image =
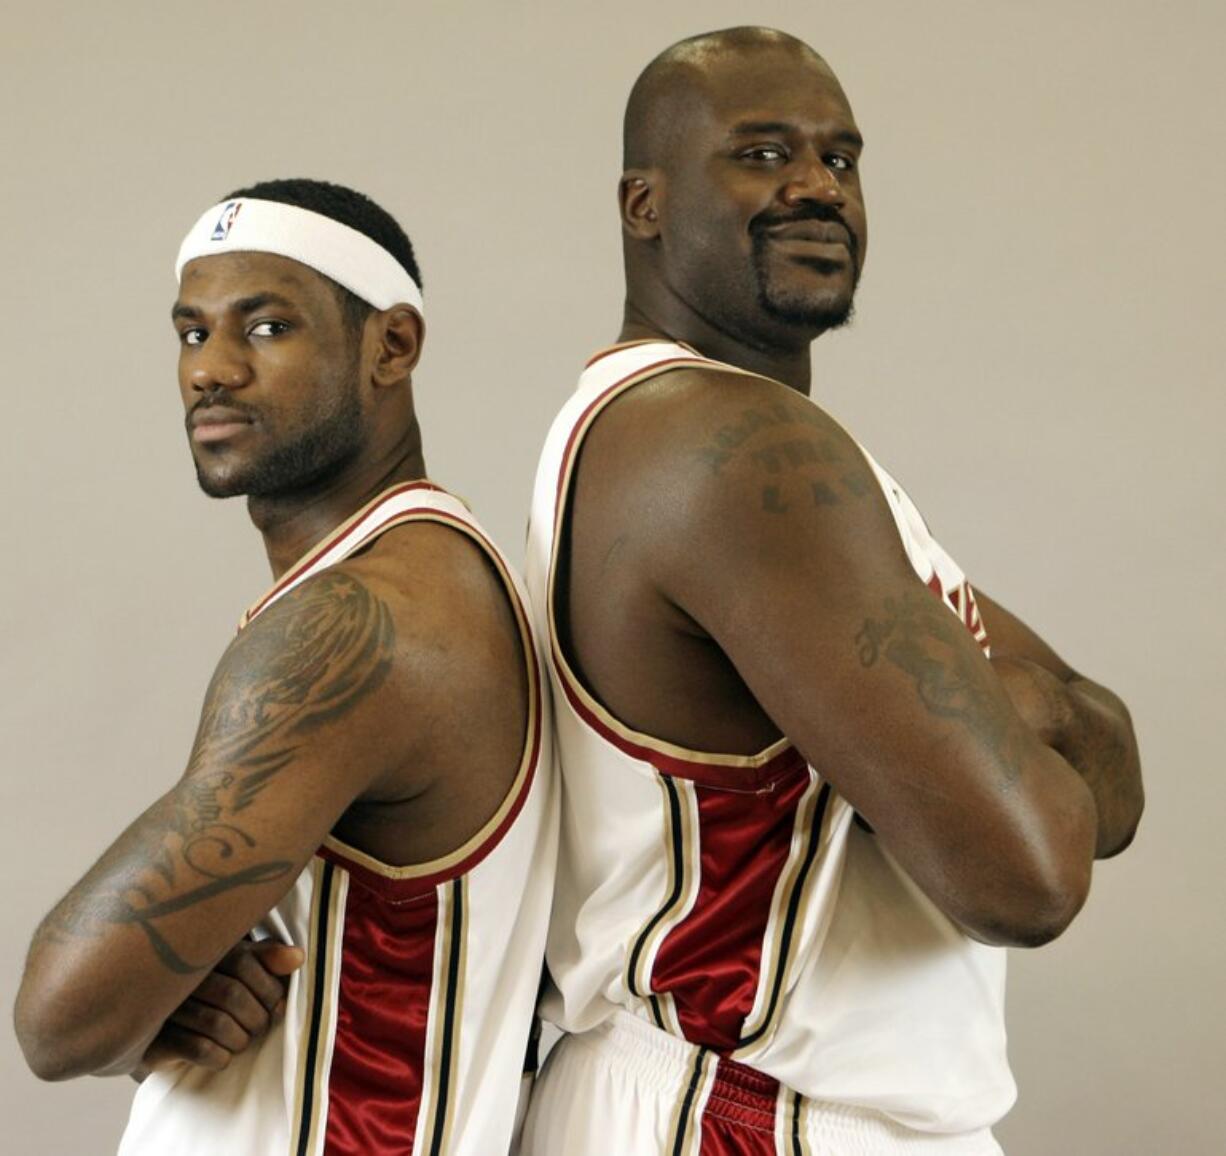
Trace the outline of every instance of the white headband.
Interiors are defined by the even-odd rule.
[[[261,251],[288,257],[320,272],[381,311],[403,302],[424,315],[421,288],[386,249],[360,232],[326,216],[295,206],[257,199],[237,198],[212,206],[198,220],[181,243],[174,270],[178,280],[186,263],[199,257],[238,251]]]

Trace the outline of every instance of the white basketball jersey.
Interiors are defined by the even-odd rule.
[[[535,484],[526,575],[539,633],[547,636],[564,791],[560,862],[547,956],[552,985],[543,1002],[543,1016],[568,1032],[585,1032],[623,1008],[684,1039],[771,1076],[800,1097],[871,1109],[917,1131],[956,1133],[990,1126],[1010,1108],[1016,1091],[1006,1060],[1003,1015],[1005,951],[973,942],[934,906],[786,738],[753,757],[689,750],[633,730],[611,715],[582,684],[560,649],[553,613],[557,554],[575,462],[584,436],[607,404],[647,380],[676,367],[735,369],[668,342],[646,342],[610,349],[592,359],[548,435]],[[986,635],[965,575],[932,537],[902,488],[868,456],[916,573],[987,649]]]
[[[348,556],[391,528],[416,520],[449,525],[478,544],[502,578],[519,625],[529,672],[529,714],[525,746],[515,782],[493,817],[467,843],[442,859],[414,866],[389,866],[329,836],[289,891],[254,932],[305,947],[306,963],[290,978],[285,1021],[218,1073],[185,1066],[149,1075],[137,1093],[119,1154],[132,1156],[502,1156],[510,1145],[529,1031],[539,984],[556,856],[557,793],[552,778],[549,703],[519,581],[460,501],[428,482],[392,486],[314,549],[244,616],[242,626],[303,580]]]

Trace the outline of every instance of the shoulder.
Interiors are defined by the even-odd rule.
[[[846,430],[808,398],[777,381],[715,365],[709,368],[687,367],[665,372],[609,403],[585,439],[583,455],[599,459],[625,482],[639,476],[657,480],[662,473],[679,482],[691,477],[694,483],[751,473],[775,474],[791,466],[844,460],[855,471],[865,459]]]
[[[599,500],[602,491],[625,508],[647,512],[666,540],[691,545],[695,534],[721,528],[740,541],[794,541],[797,530],[827,523],[862,525],[865,518],[886,528],[893,524],[866,456],[847,431],[818,405],[779,382],[729,369],[686,368],[662,374],[609,404],[585,440],[582,485]],[[728,533],[708,540],[729,543]]]
[[[390,680],[396,699],[430,697],[471,679],[474,668],[490,668],[503,675],[518,667],[519,628],[509,589],[490,554],[470,535],[437,521],[419,520],[392,527],[355,554],[300,583],[257,616],[236,638],[226,659],[231,667],[285,666],[290,654],[308,662],[308,652],[316,652],[320,661],[374,663]]]

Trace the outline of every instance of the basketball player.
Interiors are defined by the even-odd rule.
[[[745,28],[704,35],[668,48],[637,80],[627,106],[620,202],[628,291],[619,344],[593,357],[549,434],[538,474],[530,529],[528,582],[541,630],[547,630],[564,785],[563,829],[543,1013],[565,1031],[536,1087],[523,1138],[529,1156],[999,1153],[990,1129],[1014,1101],[1003,1028],[1004,945],[1040,945],[1061,933],[1085,900],[1093,862],[1128,845],[1142,809],[1137,751],[1126,709],[1114,695],[1077,674],[1020,621],[972,588],[897,482],[810,398],[810,342],[848,319],[868,240],[859,173],[862,138],[836,76],[811,48],[779,32]]]
[[[206,973],[249,931],[301,949],[306,962],[281,958],[270,974],[291,973],[284,1019],[219,1071],[179,1064],[153,1073],[140,1087],[120,1151],[126,1156],[347,1153],[488,1156],[508,1150],[543,950],[555,854],[546,697],[518,582],[463,504],[427,479],[410,383],[424,340],[419,275],[409,240],[388,214],[358,193],[316,181],[272,181],[235,193],[202,214],[178,254],[179,293],[171,314],[180,341],[179,379],[198,479],[210,496],[245,494],[277,581],[247,612],[210,685],[184,777],[133,822],[37,930],[16,1011],[21,1041],[33,1070],[47,1079],[131,1071],[170,1014],[194,992],[208,1033]]]

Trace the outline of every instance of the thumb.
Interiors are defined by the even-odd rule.
[[[287,976],[301,966],[305,959],[305,953],[301,948],[271,940],[264,940],[254,944],[252,949],[262,966],[273,975]]]

